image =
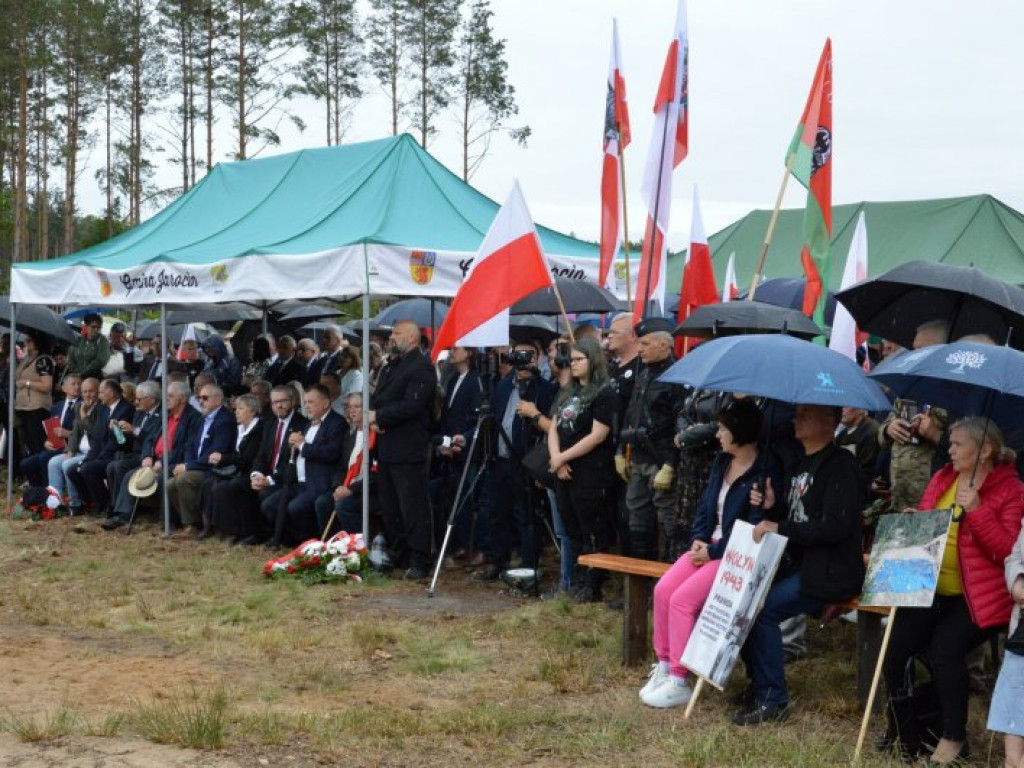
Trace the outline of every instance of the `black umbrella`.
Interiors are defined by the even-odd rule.
[[[823,334],[823,330],[798,310],[755,301],[732,301],[697,307],[687,319],[674,331],[674,335],[698,338],[711,338],[752,333],[783,333],[800,338],[810,339]]]
[[[806,282],[806,278],[773,278],[764,281],[758,285],[755,294],[755,299],[760,302],[789,308],[802,310]],[[826,301],[824,315],[826,324],[831,325],[833,321],[836,303],[836,296],[829,292]],[[742,300],[746,300],[748,292],[743,292],[738,298]]]
[[[341,317],[346,316],[346,313],[339,309],[317,304],[309,304],[309,305],[298,307],[287,312],[279,318],[279,322],[286,323],[296,320],[307,321],[305,322]]]
[[[160,321],[151,321],[140,327],[136,335],[136,339],[152,339],[160,335],[161,329],[161,325]],[[167,324],[167,334],[168,340],[176,344],[180,344],[188,324]],[[201,344],[211,333],[205,328],[193,325],[194,331],[196,337],[197,343]]]
[[[68,343],[75,344],[80,338],[73,328],[69,326],[63,317],[44,306],[28,304],[18,304],[16,312],[16,324],[19,329],[37,331]],[[11,327],[11,308],[8,296],[0,296],[0,326]]]
[[[555,318],[543,315],[514,315],[510,317],[509,329],[510,340],[514,343],[522,343],[531,342],[535,339],[540,340],[545,346],[560,335],[559,324]]]
[[[918,260],[905,263],[873,279],[866,280],[840,292],[836,297],[847,308],[862,330],[876,334],[910,348],[919,326],[932,320],[945,320],[951,323],[950,339],[954,340],[969,334],[987,334],[1000,344],[1009,339],[1010,346],[1024,350],[1024,290],[989,276],[974,268],[950,266],[936,262]]]
[[[590,282],[566,278],[556,278],[555,282],[564,303],[564,308],[567,313],[580,313],[584,312],[603,313],[616,310],[619,306],[616,297],[609,291]],[[553,315],[561,312],[554,288],[548,287],[534,292],[513,305],[510,311],[512,315],[538,314],[543,315]]]
[[[167,311],[166,319],[168,324],[175,325],[186,325],[190,323],[223,324],[233,325],[236,321],[255,320],[262,320],[262,312],[256,309],[246,308],[225,307],[216,305],[201,305],[184,309],[172,309]]]
[[[380,311],[374,319],[378,326],[392,327],[401,320],[411,320],[415,322],[422,328],[440,328],[447,314],[448,308],[442,301],[423,298],[415,298],[396,302]]]

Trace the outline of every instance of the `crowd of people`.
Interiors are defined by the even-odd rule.
[[[161,502],[162,466],[167,465],[169,510],[179,536],[289,545],[343,530],[362,531],[362,483],[369,483],[372,531],[383,534],[394,573],[416,581],[429,576],[448,520],[453,527],[451,555],[481,582],[495,581],[513,564],[536,570],[548,542],[558,544],[559,576],[543,597],[599,602],[605,587],[602,572],[576,566],[580,554],[612,551],[673,564],[654,590],[654,667],[639,696],[649,707],[679,707],[692,697],[690,674],[679,662],[737,520],[788,537],[786,555],[741,654],[749,679],[732,721],[741,726],[783,721],[791,711],[784,664],[804,654],[805,619],[860,593],[874,512],[954,508],[937,594],[931,608],[901,610],[884,668],[891,705],[888,730],[878,745],[917,758],[921,746],[901,731],[897,703],[906,700],[907,668],[917,656],[927,659],[942,711],[942,732],[929,760],[947,764],[968,754],[966,723],[973,651],[1005,628],[1024,601],[1021,530],[1024,490],[1015,456],[995,424],[898,399],[886,414],[694,390],[659,378],[675,360],[672,322],[653,317],[636,325],[625,313],[601,328],[580,323],[571,338],[529,337],[499,349],[452,348],[433,366],[423,328],[402,320],[364,351],[330,325],[320,340],[262,334],[241,350],[216,333],[160,355],[160,339],[135,342],[119,322],[104,336],[99,315],[86,315],[81,342],[64,352],[33,331],[25,334],[24,349],[0,346],[0,364],[17,354],[14,437],[25,482],[57,489],[74,514],[95,513],[112,532]],[[1007,765],[1021,766],[1024,747],[1020,699],[1006,705],[1024,679],[1020,663],[1005,666],[996,689],[992,726],[1007,732]],[[915,348],[947,342],[950,324],[937,320],[918,327]],[[869,349],[870,364],[899,350],[879,339]],[[369,355],[369,403],[363,403],[362,354]],[[371,468],[361,466],[363,438],[373,446]],[[163,398],[170,413],[165,437],[159,414]],[[362,435],[365,408],[371,434]]]

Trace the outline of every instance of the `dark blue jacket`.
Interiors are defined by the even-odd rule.
[[[237,433],[237,426],[233,413],[222,405],[217,411],[204,440],[202,433],[205,416],[201,414],[186,450],[185,464],[188,470],[208,471],[210,468],[209,457],[212,452],[227,453],[234,450]]]
[[[760,453],[751,467],[732,484],[727,493],[723,507],[722,536],[718,542],[712,544],[711,537],[717,525],[717,504],[724,477],[733,458],[722,451],[714,460],[704,492],[697,507],[691,533],[690,545],[698,539],[707,543],[709,556],[713,559],[721,559],[727,546],[734,524],[739,518],[755,526],[763,516],[762,510],[749,505],[750,492],[755,483],[764,476],[770,478],[776,493],[782,488],[782,474],[774,458]]]
[[[437,433],[443,436],[463,435],[468,442],[471,437],[471,433],[476,422],[476,417],[482,398],[482,386],[479,375],[475,370],[469,369],[453,400],[452,391],[459,377],[458,372],[446,382],[444,398]]]
[[[125,435],[127,441],[123,445],[118,443],[109,424],[111,420],[132,422],[135,414],[135,408],[124,399],[120,399],[113,410],[102,404],[97,406],[95,420],[89,435],[89,450],[84,461],[112,461],[118,452],[126,452],[130,450],[129,435]]]
[[[63,418],[61,425],[62,428],[69,430],[73,429],[77,414],[78,406],[81,401],[81,398],[75,398]],[[60,418],[64,409],[66,398],[54,403],[51,407],[50,412],[50,416]]]
[[[198,440],[198,435],[202,428],[203,418],[200,412],[190,405],[186,404],[173,438],[166,460],[167,466],[171,468],[181,463],[185,463],[188,448],[193,439]],[[155,448],[162,434],[162,423],[160,428],[153,434],[147,436],[142,446],[140,456],[144,458],[155,458]]]
[[[500,428],[514,388],[517,384],[516,380],[517,372],[513,370],[499,381],[495,389],[494,402],[494,412],[496,424],[494,431],[493,448],[497,450],[499,443],[504,441],[500,433]],[[517,416],[514,420],[509,438],[515,455],[521,460],[529,450],[543,435],[527,420]],[[535,375],[526,386],[525,395],[522,399],[535,404],[541,414],[545,416],[549,414],[558,386]]]
[[[318,494],[330,492],[333,487],[332,480],[343,459],[345,438],[348,433],[347,422],[331,408],[324,417],[312,442],[305,443],[301,450],[301,455],[305,460],[305,480],[307,488]]]

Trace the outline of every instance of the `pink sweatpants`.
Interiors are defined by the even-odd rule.
[[[698,616],[712,588],[721,561],[716,559],[698,567],[693,564],[687,552],[682,555],[658,581],[654,588],[653,627],[653,642],[654,650],[659,661],[669,661],[671,675],[685,678],[687,671],[679,662],[695,625]]]

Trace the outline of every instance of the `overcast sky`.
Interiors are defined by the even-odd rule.
[[[675,171],[670,248],[684,247],[689,238],[692,185],[699,184],[706,229],[710,235],[754,208],[771,208],[782,180],[785,152],[801,113],[826,35],[832,37],[834,57],[834,202],[918,199],[990,193],[1017,209],[1024,209],[1024,56],[1019,38],[1024,28],[1024,1],[979,0],[969,3],[940,0],[776,0],[694,0],[689,3],[690,51],[690,157]],[[602,116],[613,17],[618,17],[633,136],[626,157],[630,236],[638,239],[646,213],[639,194],[640,177],[650,140],[652,103],[675,16],[675,0],[493,0],[496,33],[508,40],[509,79],[516,88],[521,115],[513,122],[529,124],[534,132],[526,149],[499,140],[472,182],[492,198],[503,200],[514,176],[519,178],[536,221],[589,239],[598,239]],[[390,131],[389,110],[377,86],[371,82],[347,141],[380,138]],[[456,172],[461,172],[456,123],[451,116],[430,150]],[[323,133],[319,107],[303,110],[310,126],[304,134],[286,135],[282,152],[319,144]],[[806,193],[792,182],[784,199],[787,207],[803,207]]]

